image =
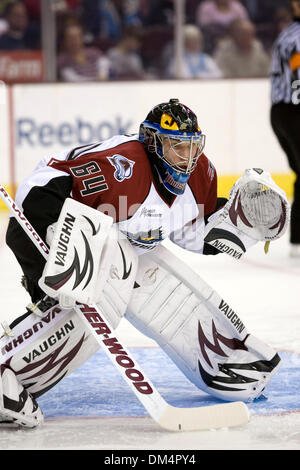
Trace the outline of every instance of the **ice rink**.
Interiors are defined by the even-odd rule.
[[[288,234],[281,239],[271,244],[269,254],[265,255],[261,242],[239,261],[234,260],[224,254],[214,257],[208,257],[187,253],[171,244],[167,245],[192,267],[230,303],[250,332],[277,350],[282,358],[283,365],[266,390],[267,399],[250,405],[251,418],[249,424],[239,428],[184,433],[163,431],[146,413],[110,363],[101,353],[90,359],[85,367],[64,380],[54,389],[38,400],[45,414],[45,423],[41,428],[33,430],[0,430],[0,450],[36,449],[87,450],[181,450],[211,450],[300,449],[300,315],[299,300],[300,278],[300,261],[288,257]],[[128,346],[165,399],[176,406],[201,406],[215,402],[192,386],[172,364],[168,363],[156,345],[123,320],[117,330],[122,343]],[[13,255],[5,245],[5,231],[9,214],[3,212],[0,216],[0,305],[1,309],[0,320],[11,320],[24,312],[29,299],[20,284],[21,271]],[[167,374],[161,373],[162,368]]]

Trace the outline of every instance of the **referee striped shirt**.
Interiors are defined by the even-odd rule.
[[[294,102],[295,96],[293,98],[293,93],[298,90],[297,97],[299,101],[300,95],[300,20],[294,20],[290,25],[281,32],[274,44],[273,48],[271,70],[271,100],[273,105],[282,102],[288,103]]]

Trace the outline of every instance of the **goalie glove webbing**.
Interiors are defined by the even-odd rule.
[[[230,198],[222,210],[213,215],[210,219],[205,231],[205,242],[210,244],[221,251],[226,252],[232,256],[240,258],[247,249],[258,241],[263,241],[267,242],[266,249],[270,241],[280,238],[286,231],[289,223],[290,215],[290,207],[285,194],[283,190],[276,185],[269,174],[260,169],[250,169],[245,171],[244,176],[239,179],[232,188],[230,194]]]

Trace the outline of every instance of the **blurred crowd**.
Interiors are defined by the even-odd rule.
[[[72,82],[106,80],[176,79],[176,66],[174,56],[174,40],[175,0],[52,0],[56,13],[57,57],[57,76],[59,81]],[[287,0],[186,0],[185,23],[183,30],[184,45],[182,71],[183,78],[242,78],[265,77],[269,74],[271,48],[277,36],[292,20]],[[41,46],[41,19],[40,0],[0,0],[0,51],[40,50]]]

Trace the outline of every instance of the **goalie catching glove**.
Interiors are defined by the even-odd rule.
[[[247,250],[258,241],[266,241],[266,248],[270,242],[279,238],[286,232],[289,223],[290,215],[290,207],[286,195],[283,190],[276,185],[269,174],[261,169],[256,168],[246,170],[243,176],[235,183],[230,192],[230,198],[223,208],[210,217],[205,230],[205,242],[222,251],[236,258],[240,258]]]

